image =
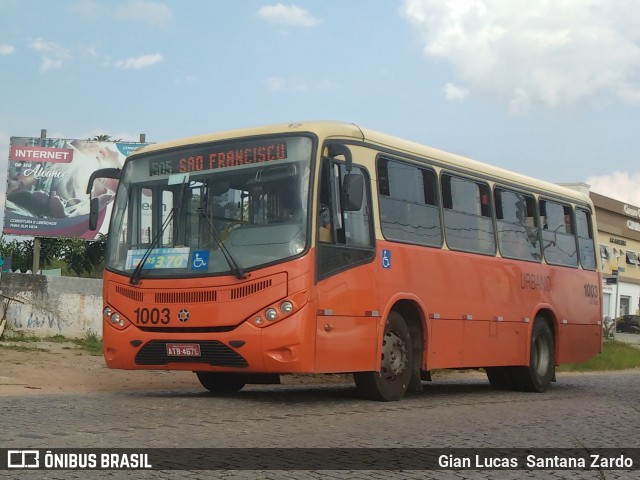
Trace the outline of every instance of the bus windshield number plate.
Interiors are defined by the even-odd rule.
[[[200,345],[196,344],[168,343],[166,346],[166,352],[169,357],[200,357],[201,355]]]

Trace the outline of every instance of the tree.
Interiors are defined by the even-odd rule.
[[[61,258],[64,241],[58,238],[42,238],[40,246],[40,257],[42,262],[45,267],[51,266],[52,262],[57,259]]]
[[[101,233],[99,239],[95,241],[87,241],[75,238],[71,239],[65,239],[62,250],[62,256],[69,268],[74,271],[77,276],[84,277],[88,276],[93,277],[101,277],[105,257],[106,243],[106,236]]]
[[[101,277],[104,266],[106,253],[107,235],[100,233],[97,240],[85,242],[86,248],[86,254],[90,264],[91,264],[91,272],[92,277]]]
[[[106,245],[106,235],[101,234],[96,241],[89,241],[73,238],[42,238],[41,243],[41,256],[42,264],[45,268],[50,267],[61,268],[64,275],[73,272],[76,276],[97,278],[101,277],[104,264]],[[8,242],[0,235],[0,256],[12,256],[12,271],[19,269],[23,272],[31,270],[33,262],[33,240],[14,241]]]
[[[12,257],[12,270],[20,269],[23,272],[31,269],[33,261],[33,240],[26,240],[22,241],[14,240],[7,242],[4,236],[0,236],[0,254],[5,257]]]
[[[119,139],[112,139],[110,135],[104,134],[100,134],[102,135],[97,135],[92,138],[87,140],[91,140],[98,141],[111,142],[120,142],[123,140]]]

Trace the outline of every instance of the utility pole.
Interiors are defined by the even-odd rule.
[[[36,274],[40,269],[40,261],[41,241],[41,237],[34,237],[33,252],[32,274]],[[47,129],[41,129],[40,138],[40,146],[44,146],[45,141],[47,134]]]
[[[615,338],[616,334],[617,327],[616,323],[616,319],[620,316],[618,311],[619,305],[619,286],[621,273],[625,271],[625,267],[617,267],[617,270],[615,271],[616,277],[616,287],[615,302],[614,319],[613,338]]]

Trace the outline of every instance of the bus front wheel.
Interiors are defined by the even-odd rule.
[[[200,372],[195,372],[202,386],[213,393],[233,393],[242,389],[246,383],[244,379],[241,375],[230,373]]]
[[[391,311],[387,320],[382,343],[381,368],[379,372],[354,372],[354,378],[357,388],[361,395],[368,399],[380,401],[395,401],[400,399],[406,392],[409,385],[412,370],[411,339],[410,332],[403,317],[399,313]]]

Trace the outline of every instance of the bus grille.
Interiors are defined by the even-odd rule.
[[[192,342],[183,340],[171,341],[158,341],[154,340],[147,343],[140,349],[135,358],[136,365],[164,365],[175,362],[200,363],[206,363],[210,365],[217,366],[234,367],[243,368],[248,366],[248,362],[239,354],[219,341],[204,341]],[[201,352],[201,357],[168,357],[166,347],[166,343],[199,343]]]
[[[254,283],[239,287],[237,287],[231,290],[231,299],[234,300],[248,296],[256,293],[264,289],[269,288],[272,284],[272,279],[267,279],[260,281]]]
[[[147,291],[116,285],[116,293],[139,303],[150,302],[152,297],[155,303],[165,304],[200,303],[223,302],[231,300],[236,300],[256,294],[273,286],[274,282],[273,278],[269,278],[234,287],[221,287],[213,289],[204,289],[165,291],[161,291],[151,290]],[[280,278],[281,282],[285,278],[283,274]]]
[[[116,292],[126,297],[138,302],[143,302],[143,291],[136,290],[118,285],[116,285]]]
[[[155,293],[155,302],[164,304],[169,303],[198,303],[215,302],[217,298],[217,294],[216,290],[195,290],[197,291],[177,292],[163,292]]]

